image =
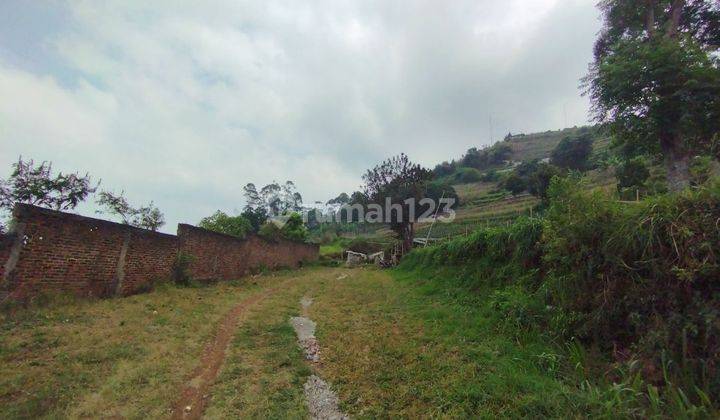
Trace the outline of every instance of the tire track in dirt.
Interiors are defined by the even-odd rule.
[[[171,412],[171,419],[200,419],[209,398],[208,391],[214,382],[226,357],[226,352],[240,322],[249,308],[276,292],[283,286],[281,285],[275,287],[253,295],[243,300],[229,311],[222,320],[213,340],[205,347],[198,366],[194,369],[181,394],[180,398],[173,404]]]

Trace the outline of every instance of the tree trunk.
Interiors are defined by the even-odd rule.
[[[674,0],[671,6],[670,13],[670,19],[668,23],[667,32],[667,36],[672,38],[672,37],[676,36],[679,27],[683,9],[685,5],[685,0]]]
[[[412,249],[413,245],[414,235],[414,223],[407,223],[403,228],[403,237],[404,253],[408,252]]]
[[[647,0],[646,21],[645,23],[647,32],[649,37],[653,37],[655,33],[655,12],[656,0]]]
[[[688,153],[682,146],[678,136],[670,136],[660,142],[664,153],[667,172],[667,181],[669,190],[673,192],[679,191],[689,186],[690,182],[690,158]]]

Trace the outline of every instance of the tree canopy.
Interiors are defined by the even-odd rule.
[[[595,59],[584,82],[592,102],[595,119],[610,126],[618,143],[627,151],[661,154],[665,157],[669,187],[674,190],[682,188],[689,183],[689,156],[700,151],[710,151],[718,154],[717,142],[720,131],[720,70],[718,64],[718,53],[720,49],[720,5],[715,1],[699,0],[607,0],[600,3],[604,18],[604,27],[595,45],[594,53]]]
[[[392,211],[385,215],[390,224],[390,228],[401,238],[407,250],[411,249],[414,236],[414,217],[418,217],[423,211],[419,203],[425,196],[425,182],[432,180],[432,172],[415,163],[411,162],[406,154],[401,154],[384,161],[380,164],[369,170],[363,175],[364,187],[364,194],[370,202],[379,205],[387,211],[387,204],[401,208],[402,212]],[[413,204],[408,203],[408,199],[413,199]]]
[[[253,229],[252,224],[246,218],[241,215],[233,216],[228,215],[218,209],[213,215],[203,218],[198,225],[199,227],[221,233],[238,237],[243,238]]]
[[[15,203],[25,203],[61,211],[74,209],[77,205],[97,190],[99,182],[94,185],[91,178],[87,172],[84,176],[77,173],[64,174],[60,172],[53,176],[52,163],[44,161],[37,165],[32,160],[24,161],[21,156],[13,166],[13,170],[8,180],[0,180],[0,209],[10,211]]]
[[[589,132],[578,136],[572,136],[564,137],[552,152],[550,162],[554,165],[562,168],[583,171],[589,169],[589,158],[592,152],[593,139]]]
[[[96,202],[102,209],[95,211],[99,214],[109,214],[120,218],[122,223],[136,227],[156,231],[165,224],[164,216],[162,212],[156,207],[152,201],[146,205],[135,207],[131,206],[124,196],[124,192],[117,194],[107,191],[101,191],[98,195]]]

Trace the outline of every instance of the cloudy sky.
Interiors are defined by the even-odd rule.
[[[111,190],[124,190],[132,203],[154,201],[165,213],[168,224],[163,230],[172,233],[177,222],[195,223],[218,208],[230,212],[243,207],[242,186],[249,182],[263,185],[272,181],[294,180],[307,203],[357,189],[364,169],[400,151],[428,166],[461,155],[468,147],[479,147],[510,132],[533,132],[587,123],[588,103],[577,88],[591,58],[592,43],[600,26],[594,0],[350,1],[205,0],[201,1],[44,1],[2,0],[0,8],[0,176],[5,177],[17,156],[52,161],[56,169],[89,172]],[[78,211],[93,214],[87,205]]]

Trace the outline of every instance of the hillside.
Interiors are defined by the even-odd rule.
[[[429,236],[436,238],[445,238],[469,233],[480,227],[506,225],[521,215],[531,215],[531,209],[541,203],[538,198],[527,193],[514,195],[502,188],[497,180],[465,183],[458,180],[459,176],[451,175],[442,178],[452,185],[459,197],[460,203],[455,220],[451,223],[435,223]],[[548,158],[563,138],[574,137],[587,133],[593,137],[593,159],[609,149],[610,140],[595,127],[573,127],[557,130],[537,133],[508,135],[504,140],[483,150],[496,148],[500,145],[508,145],[510,152],[508,159],[497,165],[489,165],[486,171],[493,171],[501,176],[508,173],[521,162],[541,161]],[[588,187],[610,189],[615,188],[616,181],[611,169],[594,169],[587,173]],[[426,236],[431,225],[427,223],[418,225],[416,232],[419,236]],[[466,168],[458,167],[455,173],[462,172]]]

